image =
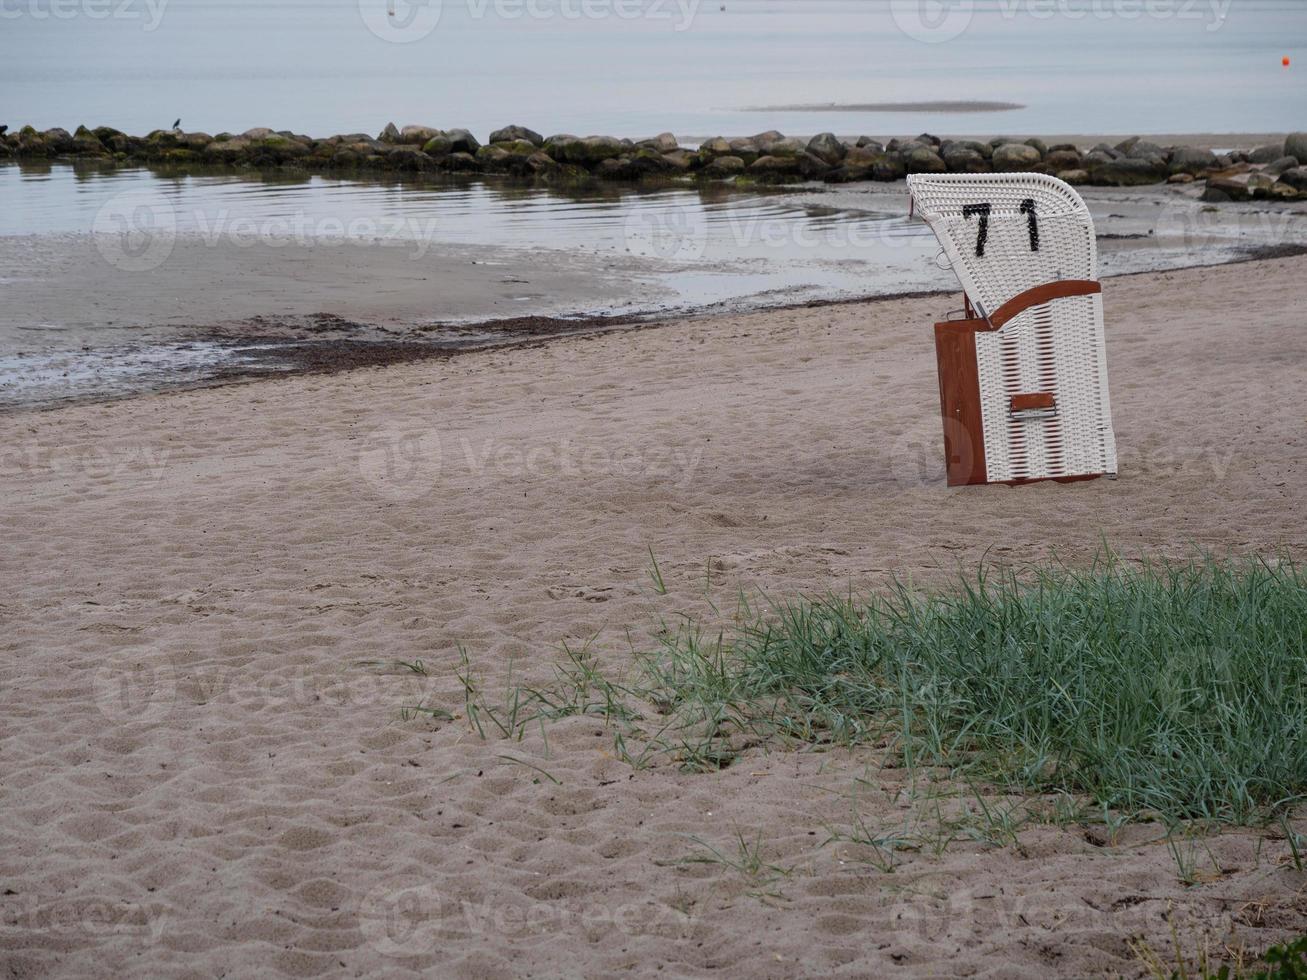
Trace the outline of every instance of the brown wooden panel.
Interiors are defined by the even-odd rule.
[[[1089,280],[1061,280],[1034,287],[1016,295],[1003,304],[988,317],[989,329],[999,329],[1007,322],[1028,308],[1046,303],[1054,299],[1100,293],[1102,288],[1100,282]]]
[[[987,483],[975,337],[976,330],[984,325],[984,321],[972,319],[937,323],[935,327],[939,383],[945,446],[947,480],[949,486]]]
[[[1013,412],[1036,409],[1050,409],[1055,407],[1055,399],[1052,392],[1036,392],[1034,393],[1024,393],[1011,396],[1009,409]]]

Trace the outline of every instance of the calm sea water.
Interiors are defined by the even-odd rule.
[[[638,136],[666,129],[685,135],[738,134],[774,127],[786,132],[915,133],[1220,132],[1278,131],[1307,128],[1307,4],[1294,0],[0,0],[0,122],[44,127],[107,124],[135,132],[169,126],[179,116],[185,129],[241,131],[257,124],[306,132],[379,131],[387,121],[468,127],[479,133],[513,121],[541,130]],[[748,112],[750,106],[911,102],[962,99],[1022,103],[1026,108],[996,113]]]

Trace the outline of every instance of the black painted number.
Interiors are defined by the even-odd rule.
[[[1027,215],[1030,244],[1032,252],[1039,250],[1039,234],[1038,221],[1035,209],[1035,203],[1033,199],[1025,199],[1020,206],[1020,212]]]
[[[989,216],[992,209],[991,203],[986,202],[974,204],[963,205],[963,220],[969,220],[974,214],[979,216],[977,237],[975,251],[976,257],[983,257],[988,233]]]
[[[978,226],[975,253],[976,257],[984,257],[992,205],[989,201],[963,206],[962,214],[965,221],[978,215]],[[1021,203],[1019,211],[1027,216],[1028,228],[1031,251],[1039,251],[1040,245],[1039,229],[1034,200],[1027,198]]]

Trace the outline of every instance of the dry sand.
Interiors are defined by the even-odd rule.
[[[929,830],[928,804],[872,751],[784,752],[755,748],[721,774],[684,775],[668,764],[633,772],[594,719],[571,719],[512,743],[471,734],[455,669],[461,643],[492,698],[513,680],[545,680],[563,642],[590,646],[612,665],[649,640],[657,617],[707,613],[705,593],[726,604],[737,587],[786,594],[878,586],[892,571],[934,581],[979,558],[1084,560],[1104,537],[1126,553],[1184,555],[1194,546],[1238,552],[1307,551],[1307,338],[1300,307],[1307,258],[1117,278],[1105,290],[1121,479],[949,491],[942,482],[930,324],[946,303],[925,298],[729,316],[350,374],[296,378],[3,417],[0,712],[0,965],[3,976],[431,973],[455,977],[599,975],[1093,976],[1140,972],[1126,939],[1140,933],[1166,955],[1169,908],[1189,951],[1224,940],[1260,949],[1303,928],[1307,876],[1288,867],[1286,841],[1251,831],[1227,832],[1194,851],[1202,882],[1184,888],[1157,826],[1133,827],[1107,847],[1098,831],[1031,825],[1015,849],[966,840],[906,854],[886,873],[855,845],[822,842],[855,814],[876,830]],[[718,863],[684,863],[711,845],[734,857],[737,831],[788,872],[769,883]],[[423,659],[430,674],[374,673],[352,665],[365,659]],[[459,718],[400,720],[399,707],[422,700]],[[668,593],[651,588],[648,548],[658,554]]]

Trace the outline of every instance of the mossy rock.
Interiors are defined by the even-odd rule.
[[[427,141],[422,147],[422,151],[428,155],[434,157],[441,157],[446,156],[453,152],[453,140],[445,134],[441,133]]]
[[[701,172],[704,176],[719,179],[734,177],[744,173],[747,166],[744,160],[737,156],[727,154],[713,157],[702,167]]]
[[[531,144],[533,150],[543,146],[544,138],[538,133],[526,127],[515,125],[511,125],[491,132],[488,139],[490,143],[495,144],[514,142],[525,142]]]
[[[491,145],[486,145],[479,148],[475,155],[475,160],[483,169],[493,172],[504,172],[510,169],[515,155],[502,147]]]
[[[537,151],[538,147],[534,144],[526,140],[507,140],[505,141],[492,141],[489,146],[514,155],[529,156]],[[482,147],[483,151],[489,147]]]
[[[706,161],[716,157],[734,155],[729,141],[719,136],[708,139],[702,142],[698,150],[700,158]]]
[[[235,137],[225,140],[217,139],[206,147],[203,152],[205,157],[218,162],[233,163],[241,160],[246,156],[251,143],[243,137]]]
[[[412,172],[420,172],[434,169],[436,162],[421,150],[406,145],[386,155],[385,160],[388,167],[398,170]]]
[[[478,172],[480,167],[475,157],[465,152],[455,152],[437,161],[438,165],[455,172]]]

